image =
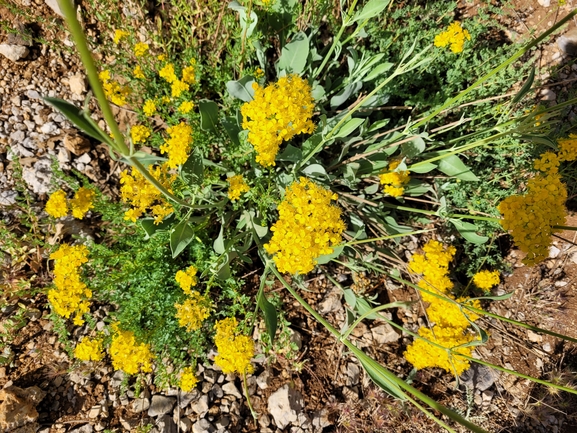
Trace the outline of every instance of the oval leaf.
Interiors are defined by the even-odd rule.
[[[252,87],[252,83],[254,82],[254,78],[251,76],[246,76],[237,81],[230,81],[226,83],[226,87],[229,94],[245,102],[249,102],[253,100],[254,96],[254,91]]]
[[[188,220],[183,220],[174,228],[171,234],[170,239],[170,244],[173,258],[177,257],[190,243],[194,237],[194,232],[188,224]]]
[[[199,108],[201,119],[201,129],[208,131],[217,132],[218,116],[218,107],[216,103],[212,101],[208,100],[200,100],[199,103]]]
[[[485,236],[481,236],[476,233],[478,231],[478,227],[474,224],[464,221],[457,219],[450,219],[450,221],[464,238],[470,242],[476,244],[483,244],[488,241],[489,238]]]
[[[306,66],[309,52],[309,41],[304,32],[298,32],[290,42],[282,48],[281,56],[278,61],[277,67],[279,71],[285,70],[288,73],[302,74]]]
[[[271,340],[271,344],[273,342],[275,337],[277,326],[277,313],[275,307],[266,299],[265,295],[261,292],[259,297],[257,301],[258,306],[262,311],[264,316],[267,332]]]
[[[453,176],[459,179],[467,181],[479,181],[478,177],[471,172],[468,166],[464,164],[460,158],[456,155],[449,155],[440,160],[438,167],[438,169],[449,176]]]
[[[389,3],[390,0],[370,0],[362,9],[353,16],[351,24],[355,22],[362,21],[375,17],[385,9]]]
[[[356,118],[351,118],[344,124],[343,125],[335,135],[335,138],[343,137],[347,137],[362,124],[365,120],[366,119]]]

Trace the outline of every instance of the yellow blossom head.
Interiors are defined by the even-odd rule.
[[[68,212],[68,208],[66,194],[63,190],[59,190],[50,195],[49,199],[46,204],[45,210],[51,217],[58,218],[66,216]]]
[[[136,43],[134,47],[134,53],[136,57],[141,57],[145,55],[148,51],[149,49],[149,45],[145,43]]]
[[[236,175],[227,179],[229,183],[230,187],[229,186],[228,196],[231,201],[235,201],[239,199],[242,194],[249,191],[250,189],[241,175]]]

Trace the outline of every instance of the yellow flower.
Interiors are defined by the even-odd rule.
[[[257,154],[256,161],[265,167],[274,166],[276,155],[282,142],[292,139],[297,134],[313,132],[315,127],[311,120],[314,107],[311,88],[308,82],[296,75],[293,74],[280,78],[278,82],[270,85],[265,88],[260,87],[257,83],[252,83],[255,91],[254,100],[242,105],[241,110],[243,117],[242,127],[248,130],[248,140],[254,147]]]
[[[459,21],[455,21],[449,25],[448,29],[435,37],[434,44],[437,47],[445,47],[449,45],[452,52],[455,53],[459,53],[463,51],[465,40],[470,40],[471,36],[467,30],[462,28]]]
[[[133,73],[134,77],[138,79],[145,79],[145,76],[143,71],[140,65],[138,65],[134,68]]]
[[[181,103],[178,109],[180,113],[186,114],[190,112],[194,107],[194,103],[190,101],[185,101]]]
[[[156,113],[156,106],[153,100],[146,100],[144,105],[143,108],[143,113],[147,116],[149,117]]]
[[[228,198],[232,201],[238,200],[242,194],[249,191],[250,189],[246,183],[241,175],[236,175],[229,178],[228,177],[228,181],[230,185],[228,193]]]
[[[196,291],[192,291],[189,295],[188,299],[185,300],[183,304],[176,303],[175,307],[178,313],[174,316],[179,320],[179,326],[187,328],[187,331],[191,332],[200,329],[202,325],[202,322],[210,316],[211,306],[212,305],[210,299],[206,298]]]
[[[171,96],[175,98],[179,98],[183,91],[188,91],[190,86],[186,83],[177,79],[177,80],[173,81],[171,85]]]
[[[180,389],[185,392],[190,392],[198,384],[198,380],[192,367],[185,367],[181,373],[179,384]]]
[[[269,243],[264,246],[265,250],[274,257],[274,261],[279,271],[284,273],[303,274],[310,272],[314,267],[319,256],[333,253],[333,246],[340,243],[345,226],[341,218],[341,210],[330,202],[338,199],[336,195],[301,176],[300,182],[295,182],[288,187],[285,197],[278,207],[279,219],[271,228],[273,235]]]
[[[259,67],[257,67],[254,73],[254,77],[257,79],[264,77],[264,71]]]
[[[573,161],[577,159],[577,134],[570,134],[569,138],[565,138],[559,139],[557,141],[559,148],[559,157],[560,161]]]
[[[165,54],[159,54],[157,57],[158,60],[161,61],[165,61],[166,59],[167,58]]]
[[[99,73],[99,77],[102,82],[106,97],[113,103],[117,105],[121,106],[126,104],[126,97],[130,94],[130,90],[128,87],[122,86],[116,81],[111,80],[110,72],[108,70],[104,70]]]
[[[63,190],[59,190],[50,195],[49,199],[46,204],[45,210],[51,217],[58,218],[66,216],[68,212],[68,208],[67,203],[66,194]]]
[[[159,75],[162,79],[163,77],[167,82],[172,83],[176,81],[177,81],[177,77],[175,73],[174,66],[173,64],[169,63],[168,63],[159,71]]]
[[[93,339],[85,338],[75,346],[74,355],[77,359],[84,361],[98,361],[102,360],[104,356],[102,344],[102,339],[97,338]]]
[[[78,323],[81,319],[82,315],[89,311],[89,304],[88,300],[92,297],[92,293],[82,281],[79,269],[82,265],[88,261],[88,251],[87,247],[83,245],[73,246],[62,244],[57,251],[50,255],[50,259],[55,260],[54,269],[54,276],[53,283],[55,288],[48,290],[48,299],[52,307],[57,314],[68,319],[74,312],[76,316],[75,321]]]
[[[168,128],[167,131],[170,137],[166,142],[159,147],[162,154],[168,153],[168,160],[166,163],[169,168],[176,168],[186,162],[189,153],[191,149],[192,141],[192,128],[188,125],[182,122],[179,124]]]
[[[137,125],[133,127],[132,126],[130,133],[131,133],[131,137],[134,144],[145,142],[148,137],[150,136],[151,132],[151,130],[147,127],[143,125]]]
[[[111,358],[113,367],[117,370],[122,370],[128,374],[136,374],[140,371],[146,373],[152,371],[152,361],[154,357],[150,350],[150,346],[144,343],[138,344],[133,333],[129,331],[121,331],[117,325],[113,327],[115,335],[113,337],[109,351]]]
[[[132,208],[125,212],[124,219],[135,222],[140,217],[149,209],[150,209],[155,217],[154,224],[159,224],[168,215],[173,211],[172,207],[166,200],[163,194],[155,187],[147,181],[141,173],[133,168],[131,174],[126,170],[121,173],[120,178],[121,187],[120,192],[123,201],[130,204]],[[155,166],[151,165],[148,169],[151,175],[165,187],[170,192],[172,192],[171,186],[176,178],[176,174],[169,175],[167,166],[164,164],[161,166]]]
[[[148,51],[149,49],[149,45],[145,43],[136,43],[134,47],[134,53],[136,57],[141,57],[145,55]]]
[[[495,285],[499,284],[500,280],[500,274],[497,270],[493,271],[484,270],[477,273],[473,276],[473,281],[476,286],[481,289],[485,291],[489,291]]]
[[[196,72],[195,63],[196,63],[194,59],[191,59],[190,64],[191,62],[190,66],[185,67],[182,72],[182,81],[189,84],[193,84],[196,82],[196,78],[195,73]]]
[[[254,369],[250,361],[254,354],[254,343],[252,339],[247,336],[239,335],[237,328],[237,322],[235,318],[227,318],[217,322],[215,326],[216,332],[214,341],[217,348],[218,354],[215,358],[215,364],[219,366],[225,374],[234,373],[243,374],[248,373],[252,373]]]
[[[88,211],[94,207],[93,202],[95,195],[95,191],[82,187],[81,186],[75,194],[74,198],[70,200],[70,207],[72,211],[73,216],[78,219],[82,219]]]
[[[117,29],[116,28],[113,40],[115,44],[119,44],[119,43],[121,40],[122,39],[128,36],[129,36],[129,32]]]
[[[394,160],[389,163],[389,171],[380,175],[380,183],[384,185],[383,192],[393,197],[398,197],[403,195],[404,191],[404,186],[408,183],[410,179],[409,172],[402,170],[398,171],[394,171],[400,164],[401,160]]]
[[[191,288],[197,285],[197,279],[196,275],[198,271],[195,266],[190,266],[184,271],[180,270],[176,272],[175,279],[176,281],[184,292],[187,294],[191,294]]]

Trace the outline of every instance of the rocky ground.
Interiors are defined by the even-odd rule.
[[[287,317],[294,332],[293,339],[300,348],[297,360],[280,356],[268,363],[257,357],[255,374],[248,377],[248,391],[259,420],[253,420],[239,378],[223,374],[211,366],[200,367],[198,388],[190,393],[154,388],[150,374],[142,387],[105,363],[93,364],[74,363],[54,329],[43,293],[18,298],[19,285],[24,279],[41,288],[49,280],[44,251],[31,244],[19,257],[2,255],[2,287],[7,303],[0,312],[0,332],[4,349],[0,357],[0,431],[81,432],[117,431],[198,432],[318,432],[341,431],[436,432],[440,429],[417,410],[406,409],[376,389],[358,363],[297,305],[287,301]],[[82,103],[88,94],[85,78],[66,33],[58,26],[39,29],[48,43],[31,42],[25,35],[0,33],[0,215],[5,226],[19,231],[17,197],[24,198],[14,176],[18,159],[34,213],[41,215],[52,176],[52,160],[66,171],[76,169],[114,197],[120,168],[109,158],[105,147],[91,143],[40,98],[46,95]],[[490,431],[527,432],[577,432],[576,399],[568,393],[554,394],[532,382],[476,366],[456,385],[454,378],[435,370],[419,372],[412,383],[420,389],[461,412]],[[515,271],[505,278],[497,293],[516,292],[512,298],[492,305],[492,312],[576,337],[577,307],[577,258],[574,233],[562,233],[546,262],[539,267],[525,268],[514,250],[509,257]],[[574,385],[577,362],[576,346],[490,319],[482,319],[491,336],[490,344],[476,350],[482,359],[531,375]],[[545,71],[538,92],[540,99],[554,103],[559,95],[569,92],[577,73],[571,57],[577,54],[577,32],[573,23],[561,38],[557,37],[540,53],[539,67],[554,66],[556,82],[549,81],[551,74]],[[410,340],[384,322],[361,324],[353,334],[356,343],[390,369],[404,376],[411,370],[401,354]],[[559,13],[547,0],[531,1],[517,0],[504,21],[510,38],[545,29],[568,10],[571,2]],[[306,299],[339,329],[346,318],[343,296],[321,274],[311,277]],[[370,290],[385,301],[415,300],[415,293],[386,280],[370,281],[334,267],[333,274],[345,285]],[[56,3],[40,0],[22,0],[35,7],[39,17],[57,18]],[[410,329],[417,330],[420,317],[414,312],[400,310],[391,318]],[[10,16],[17,27],[18,17],[0,1],[0,17]],[[475,13],[475,3],[463,3],[463,17]],[[408,239],[404,247],[409,254],[417,249],[416,239]],[[60,227],[60,231],[90,230],[70,224]],[[129,121],[130,111],[117,110],[120,121]],[[94,312],[99,320],[105,316],[107,305]],[[82,327],[72,337],[82,336]],[[577,226],[577,219],[567,224]]]

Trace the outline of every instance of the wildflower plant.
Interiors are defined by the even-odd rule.
[[[551,29],[496,65],[485,65],[480,78],[457,89],[446,99],[422,105],[411,115],[387,117],[385,107],[391,95],[400,96],[399,83],[431,70],[440,55],[466,56],[468,47],[478,42],[470,23],[451,22],[446,30],[433,28],[425,42],[414,40],[396,57],[370,43],[362,46],[365,30],[387,15],[388,1],[370,0],[360,5],[355,1],[341,12],[342,22],[326,47],[314,28],[299,30],[293,21],[281,33],[266,34],[257,25],[268,7],[291,16],[294,11],[282,2],[260,2],[254,7],[231,4],[239,18],[238,76],[226,82],[226,94],[216,102],[206,99],[200,85],[205,64],[198,54],[187,50],[183,57],[164,52],[158,41],[138,41],[121,31],[110,34],[111,43],[125,47],[132,57],[117,72],[103,68],[99,74],[72,6],[63,0],[61,5],[87,71],[87,75],[111,134],[101,129],[86,111],[54,98],[46,98],[90,136],[108,145],[114,157],[126,165],[120,177],[120,193],[125,209],[122,219],[110,216],[110,225],[126,236],[109,243],[77,247],[62,246],[56,254],[55,281],[49,296],[55,312],[80,324],[82,314],[88,314],[92,295],[117,306],[107,351],[115,367],[133,375],[166,368],[154,363],[168,355],[183,391],[195,387],[194,365],[205,360],[209,346],[216,346],[215,363],[225,372],[246,376],[254,371],[252,360],[259,349],[250,335],[259,311],[271,342],[276,336],[277,312],[265,293],[267,277],[272,274],[303,307],[357,357],[371,378],[392,396],[413,403],[443,427],[452,429],[422,405],[427,405],[474,431],[483,431],[458,413],[442,406],[376,362],[348,338],[360,321],[378,318],[382,309],[409,307],[402,303],[372,307],[366,299],[347,288],[343,292],[355,321],[340,331],[313,309],[287,280],[287,274],[298,287],[301,277],[334,260],[347,267],[385,274],[413,288],[425,303],[430,325],[410,334],[415,338],[405,355],[417,369],[439,367],[457,375],[479,360],[471,356],[475,346],[487,342],[488,334],[475,322],[487,312],[481,308],[493,298],[474,298],[457,291],[449,270],[456,248],[431,239],[408,265],[408,277],[419,278],[417,285],[401,277],[398,260],[382,252],[403,236],[426,233],[432,221],[471,244],[482,245],[490,239],[479,232],[478,222],[502,223],[528,255],[530,263],[543,259],[549,236],[563,225],[566,194],[558,167],[562,161],[574,158],[575,136],[558,141],[559,154],[546,153],[534,164],[538,173],[528,183],[528,194],[507,199],[490,216],[453,212],[442,192],[461,182],[479,182],[469,161],[504,140],[528,140],[545,135],[545,118],[553,123],[567,104],[518,115],[516,106],[531,89],[532,77],[499,116],[478,112],[474,125],[460,118],[459,104],[576,14],[574,10]],[[89,211],[90,193],[84,192],[68,202],[62,192],[53,193],[46,211],[55,218],[71,210],[76,217]],[[261,260],[265,270],[256,297],[247,296],[238,277],[244,266]],[[138,113],[139,122],[122,132],[108,104],[129,105]],[[487,292],[499,279],[482,271],[472,280],[478,288]],[[83,284],[79,268],[87,265],[93,290]],[[95,349],[86,342],[78,353],[86,360]],[[267,46],[280,47],[275,63],[267,57]],[[64,266],[73,277],[74,287],[62,279]],[[444,122],[448,112],[452,123],[432,130],[429,126]],[[538,203],[557,209],[545,216]],[[426,178],[442,179],[448,186],[440,187]],[[450,135],[455,124],[463,134]],[[514,212],[522,212],[523,218],[513,219]]]

